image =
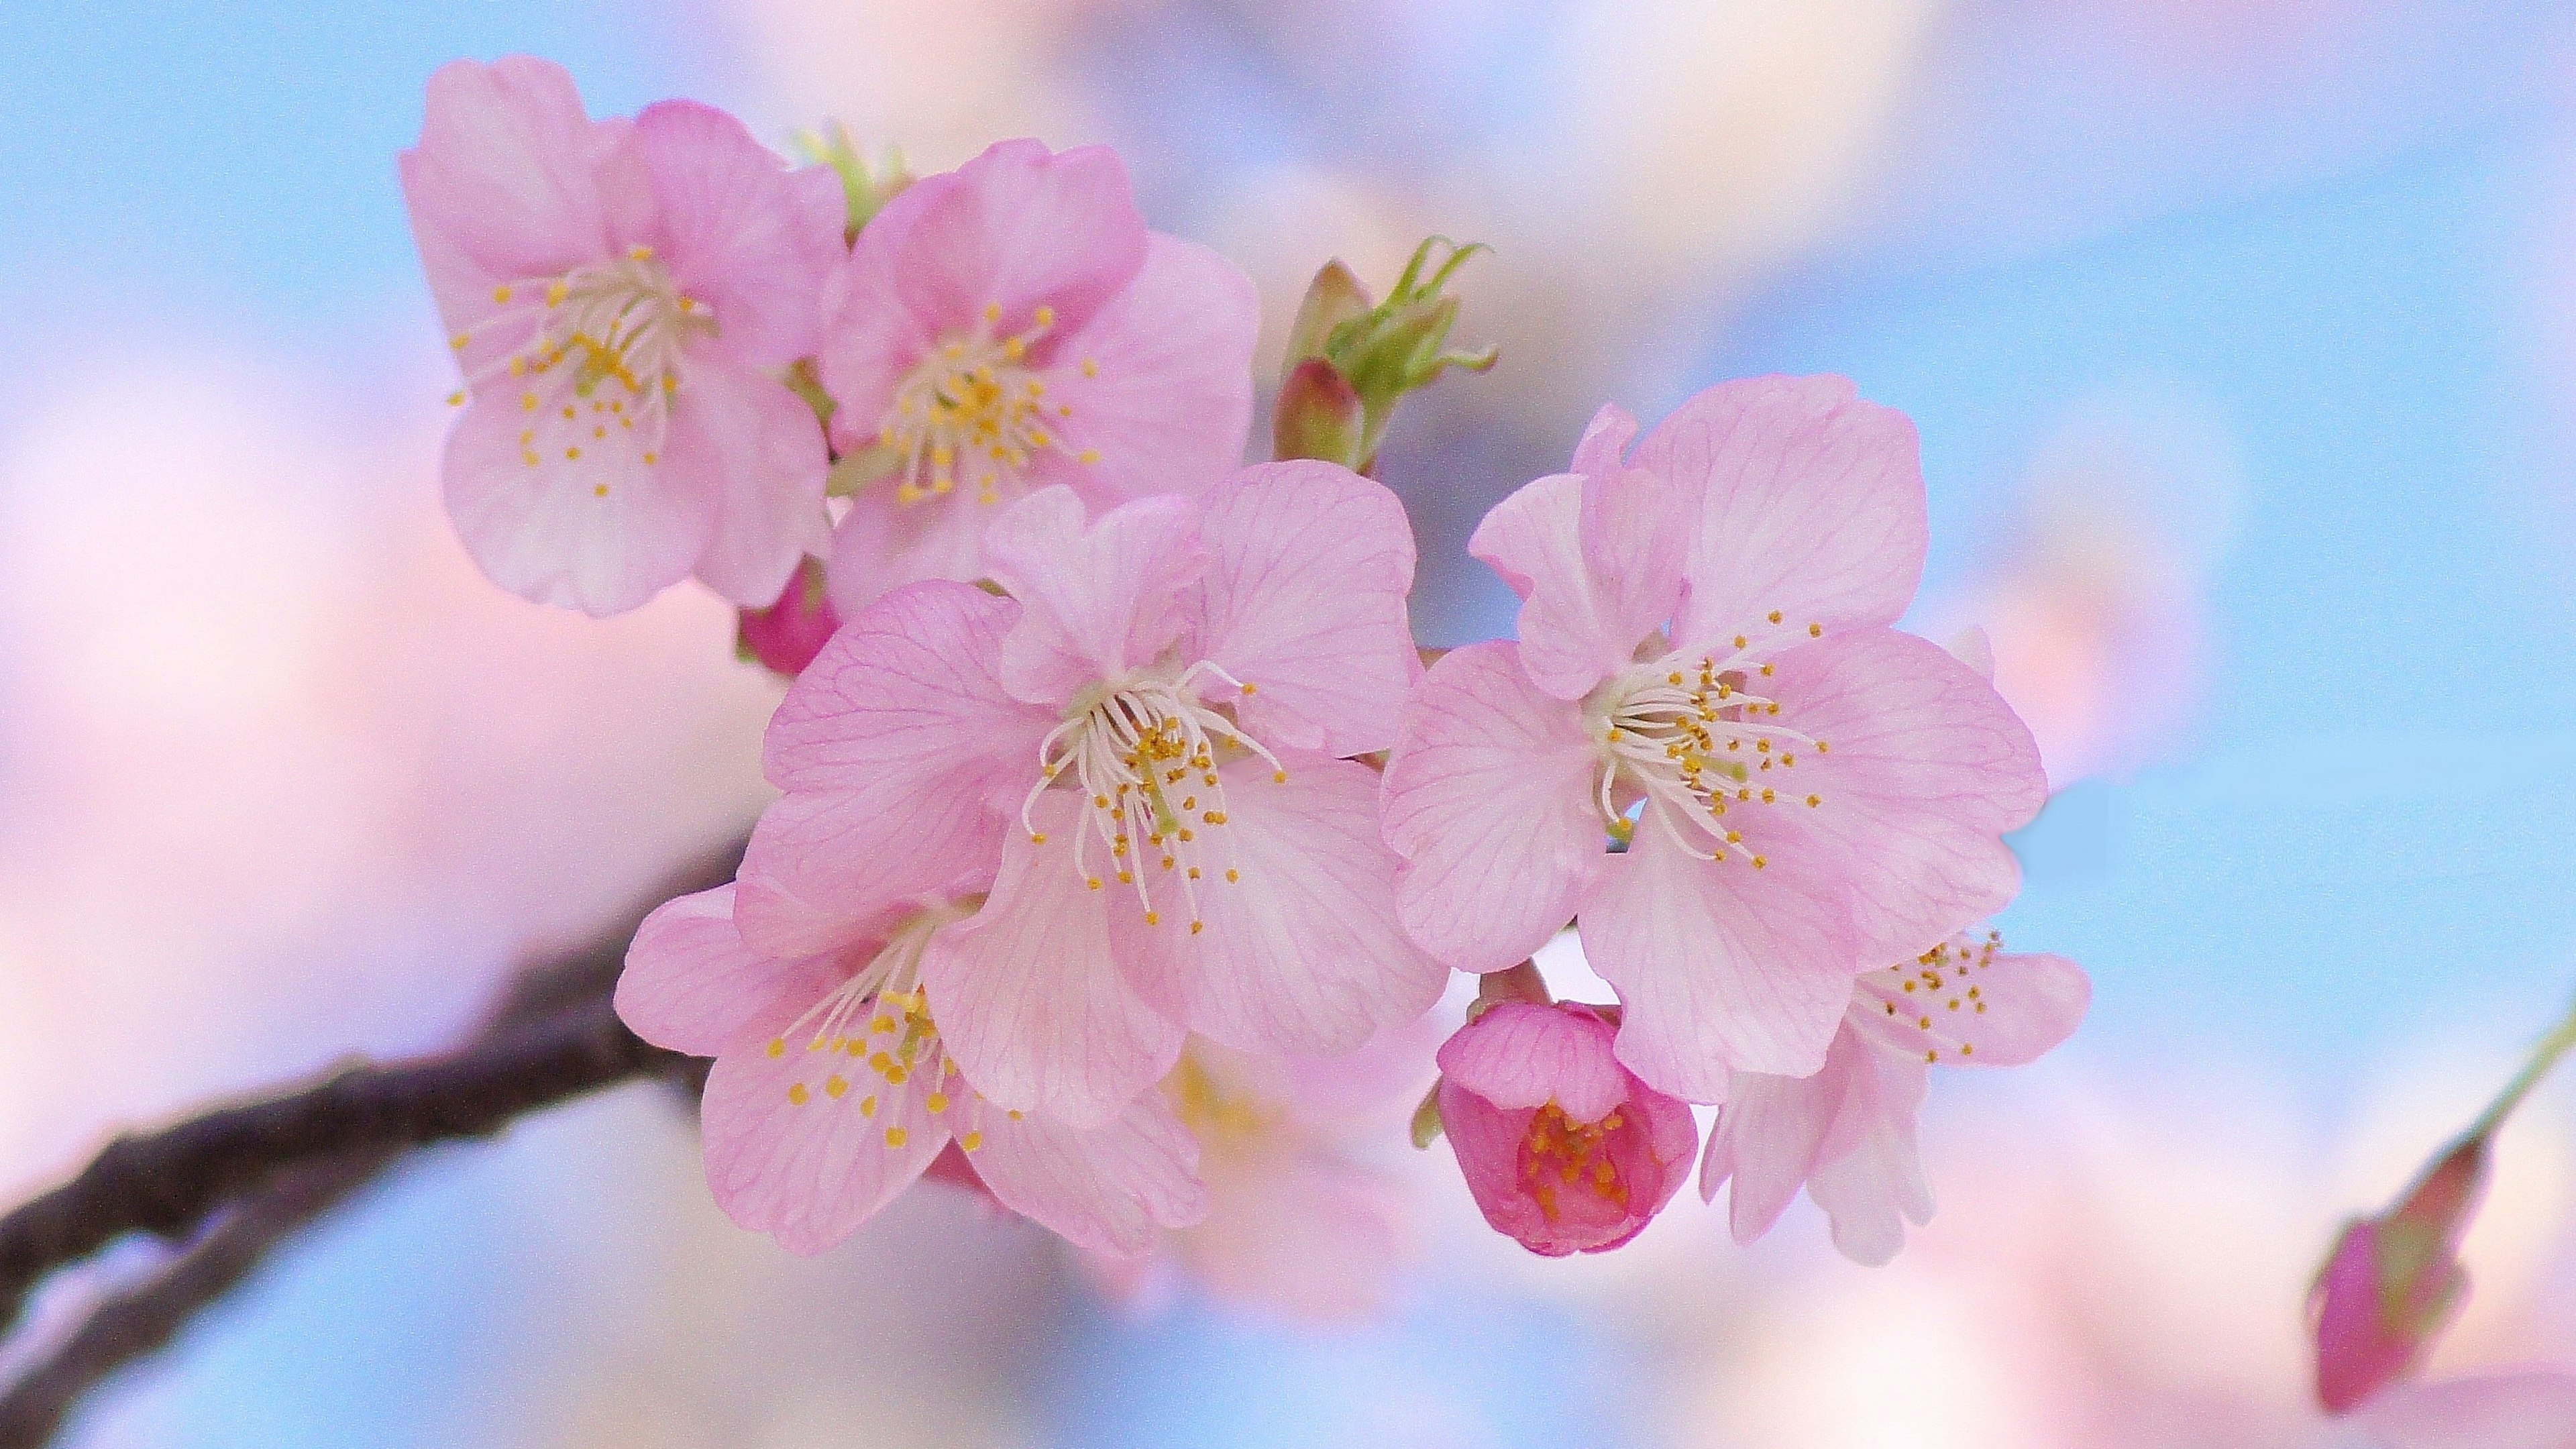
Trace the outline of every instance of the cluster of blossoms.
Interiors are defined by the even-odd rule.
[[[703,1103],[708,1180],[731,1216],[801,1252],[832,1245],[923,1175],[957,1182],[1101,1255],[1141,1255],[1214,1212],[1293,1217],[1255,1185],[1317,1176],[1207,1167],[1294,1158],[1295,1144],[1244,1145],[1294,1117],[1223,1088],[1290,1061],[1306,1073],[1422,1021],[1457,970],[1486,978],[1470,1021],[1444,1045],[1416,1137],[1445,1133],[1487,1219],[1538,1253],[1600,1251],[1632,1238],[1698,1166],[1703,1196],[1730,1182],[1736,1235],[1761,1234],[1804,1185],[1853,1257],[1882,1261],[1931,1210],[1914,1131],[1930,1068],[2027,1062],[2072,1031],[2089,998],[2084,974],[2057,957],[2005,955],[1983,924],[2019,886],[2004,834],[2032,818],[2046,793],[2032,738],[1976,667],[1892,626],[1916,592],[1928,531],[1913,429],[1833,377],[1715,386],[1650,431],[1605,408],[1562,473],[1523,486],[1489,513],[1471,545],[1522,597],[1517,638],[1451,651],[1426,670],[1407,621],[1415,541],[1397,497],[1367,475],[1393,404],[1448,369],[1494,361],[1444,349],[1456,305],[1426,250],[1382,303],[1327,267],[1292,333],[1273,463],[1240,466],[1252,409],[1253,286],[1224,259],[1145,227],[1114,153],[1009,141],[943,176],[872,177],[842,148],[795,170],[720,112],[681,102],[594,122],[560,68],[516,58],[441,70],[403,179],[427,271],[466,377],[444,477],[457,532],[494,580],[532,599],[611,614],[692,575],[742,609],[745,649],[793,680],[768,730],[762,764],[776,789],[732,885],[665,904],[635,941],[617,1005],[640,1036],[715,1061]],[[1555,1003],[1526,961],[1571,923],[1616,1003]]]

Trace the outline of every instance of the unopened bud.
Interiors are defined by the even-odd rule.
[[[1482,246],[1459,246],[1436,236],[1423,242],[1384,301],[1370,305],[1367,292],[1341,263],[1332,263],[1317,274],[1291,330],[1287,364],[1291,380],[1306,363],[1320,359],[1330,364],[1359,400],[1363,415],[1350,466],[1367,473],[1397,404],[1410,393],[1428,386],[1451,366],[1482,372],[1495,364],[1497,350],[1453,351],[1446,345],[1460,308],[1456,298],[1442,293],[1451,276]],[[1435,267],[1430,265],[1435,248],[1448,247],[1448,255]]]
[[[1337,259],[1327,263],[1313,278],[1289,330],[1283,366],[1283,386],[1303,362],[1327,357],[1332,335],[1341,325],[1370,311],[1375,303],[1365,287],[1344,263]]]
[[[841,179],[847,210],[845,238],[853,241],[871,218],[914,180],[905,168],[900,152],[890,147],[873,169],[857,148],[846,128],[839,121],[829,121],[818,131],[799,132],[794,140],[810,162],[830,167]]]
[[[2468,1279],[2457,1261],[2458,1246],[2484,1192],[2488,1163],[2488,1135],[2478,1131],[2449,1148],[2384,1214],[2348,1223],[2311,1289],[2310,1307],[2317,1340],[2316,1392],[2329,1413],[2345,1414],[2390,1384],[2411,1374],[2466,1300]]]
[[[1274,417],[1274,456],[1280,459],[1317,459],[1358,469],[1365,426],[1365,409],[1357,392],[1329,361],[1316,356],[1294,366],[1288,374],[1276,402]]]
[[[826,591],[824,566],[810,556],[802,561],[777,601],[764,609],[742,609],[738,621],[737,653],[792,679],[811,663],[841,623]]]

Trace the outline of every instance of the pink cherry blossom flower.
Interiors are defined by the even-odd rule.
[[[735,887],[725,886],[668,903],[651,915],[638,935],[617,991],[617,1010],[640,1036],[674,1050],[715,1057],[702,1106],[707,1176],[719,1204],[741,1227],[769,1233],[790,1250],[808,1255],[835,1245],[933,1165],[952,1142],[996,1201],[1095,1252],[1134,1254],[1149,1250],[1160,1228],[1194,1223],[1205,1210],[1205,1191],[1195,1177],[1197,1146],[1166,1105],[1150,1094],[1087,1128],[992,1104],[959,1079],[920,983],[923,952],[968,911],[952,903],[895,905],[863,925],[837,950],[796,960],[764,956],[746,946],[734,923]]]
[[[1614,406],[1594,419],[1570,472],[1532,482],[1488,513],[1470,545],[1523,596],[1518,642],[1483,643],[1446,655],[1412,698],[1385,779],[1387,839],[1404,859],[1397,895],[1407,931],[1452,966],[1485,973],[1512,966],[1578,915],[1586,956],[1624,1003],[1617,1050],[1648,1083],[1690,1100],[1721,1100],[1732,1070],[1806,1076],[1821,1067],[1860,970],[1917,954],[2011,899],[2019,868],[1998,836],[2035,815],[2045,791],[2031,735],[1981,676],[1933,644],[1888,628],[1914,595],[1926,547],[1925,504],[1913,429],[1900,414],[1857,400],[1849,381],[1822,377],[1729,383],[1700,393],[1622,458],[1636,425]]]
[[[1648,1086],[1619,1061],[1614,1049],[1614,1026],[1601,1009],[1577,1003],[1506,1001],[1491,1005],[1440,1048],[1437,1098],[1442,1126],[1478,1206],[1493,1227],[1543,1256],[1605,1251],[1631,1240],[1678,1193],[1699,1140],[1689,1105]]]
[[[772,375],[816,346],[815,299],[840,248],[840,192],[828,170],[792,174],[727,114],[690,102],[662,102],[630,121],[589,121],[567,73],[549,62],[513,56],[491,65],[454,62],[432,76],[420,146],[400,157],[403,184],[427,276],[465,374],[464,412],[449,440],[444,471],[449,512],[465,545],[495,582],[528,598],[604,615],[633,608],[692,572],[739,606],[763,606],[778,596],[801,556],[827,547],[822,434],[811,409]]]
[[[1248,427],[1258,300],[1250,280],[1212,251],[1145,228],[1118,155],[1101,146],[1056,153],[1026,140],[997,144],[957,171],[916,181],[872,219],[829,287],[821,379],[838,405],[832,431],[843,453],[873,452],[881,480],[860,489],[837,532],[831,570],[836,602],[846,618],[887,590],[918,579],[976,580],[986,573],[980,539],[1003,507],[1036,488],[1066,483],[1096,508],[1155,492],[1196,489],[1218,481],[1240,464]]]
[[[1738,1071],[1711,1131],[1699,1178],[1704,1200],[1732,1179],[1731,1228],[1738,1243],[1749,1243],[1769,1229],[1802,1186],[1830,1218],[1836,1247],[1858,1263],[1883,1265],[1903,1246],[1907,1220],[1921,1227],[1933,1215],[1932,1195],[1921,1161],[1915,1126],[1933,1065],[2008,1066],[2031,1062],[2071,1034],[2090,1004],[2090,981],[2079,966],[2056,956],[2001,954],[1998,936],[1980,940],[1961,934],[1908,962],[1862,976],[1821,1070],[1803,1079]]]
[[[1338,1053],[1428,1009],[1447,973],[1406,942],[1393,917],[1393,856],[1378,839],[1375,774],[1345,757],[1385,747],[1416,661],[1404,613],[1414,554],[1402,508],[1385,488],[1331,464],[1292,461],[1251,467],[1203,495],[1141,498],[1085,524],[1085,505],[1069,488],[1046,488],[1002,513],[985,545],[1004,596],[933,580],[898,589],[850,620],[790,690],[768,735],[766,772],[785,793],[756,828],[743,873],[743,931],[760,948],[787,955],[829,940],[830,923],[889,890],[928,890],[981,872],[991,897],[972,919],[940,933],[921,965],[948,1051],[990,1101],[1096,1125],[1173,1068],[1189,1027],[1239,1050]]]
[[[2355,1412],[2352,1419],[2390,1449],[2576,1449],[2576,1374],[2534,1370],[2483,1375],[2423,1383],[2398,1383],[2374,1395]]]

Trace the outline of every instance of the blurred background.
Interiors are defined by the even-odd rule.
[[[392,170],[441,61],[530,50],[568,64],[597,115],[686,94],[732,108],[773,140],[828,115],[932,170],[1013,134],[1121,146],[1153,223],[1225,249],[1263,286],[1270,352],[1308,274],[1337,254],[1381,287],[1426,232],[1493,244],[1464,274],[1460,343],[1500,342],[1504,363],[1412,403],[1383,461],[1424,535],[1418,627],[1436,645],[1507,632],[1509,597],[1461,549],[1488,503],[1561,463],[1600,401],[1654,416],[1711,380],[1766,371],[1841,371],[1921,425],[1935,536],[1919,630],[1988,629],[2002,686],[2037,731],[2058,796],[2018,843],[2030,876],[2006,939],[2081,959],[2098,986],[2086,1029],[2036,1068],[1938,1080],[1924,1134],[1941,1213],[1889,1269],[1844,1264],[1805,1205],[1749,1250],[1690,1195],[1619,1254],[1543,1263],[1482,1228],[1446,1154],[1402,1145],[1432,1036],[1276,1084],[1276,1131],[1210,1170],[1237,1211],[1139,1269],[1088,1264],[936,1187],[914,1192],[842,1250],[809,1263],[732,1229],[707,1201],[686,1109],[636,1087],[422,1159],[329,1222],[74,1425],[83,1446],[1605,1446],[2333,1446],[2351,1442],[2306,1409],[2299,1302],[2337,1220],[2383,1202],[2498,1083],[2576,979],[2576,15],[2548,0],[742,0],[374,6],[8,2],[0,24],[0,807],[0,1181],[11,1199],[63,1173],[110,1130],[359,1053],[421,1051],[454,1037],[514,961],[581,936],[758,810],[757,736],[779,689],[732,657],[729,612],[691,587],[607,624],[540,610],[487,586],[448,535],[435,490],[450,366],[419,278]],[[2438,1364],[2576,1363],[2576,1094],[2556,1090],[2507,1134],[2497,1194],[2468,1246],[2478,1296]]]

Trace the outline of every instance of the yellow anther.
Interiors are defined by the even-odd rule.
[[[1230,883],[1234,883],[1239,881],[1239,871],[1230,867],[1226,873],[1226,880]]]
[[[782,1057],[785,1051],[785,1043],[783,1038],[774,1038],[768,1045],[766,1053],[769,1057],[774,1059]]]
[[[810,1100],[810,1091],[803,1082],[791,1084],[787,1093],[788,1100],[795,1105],[806,1105]]]
[[[889,1149],[902,1149],[908,1140],[908,1130],[900,1125],[888,1127],[885,1131],[885,1142]]]
[[[827,1078],[825,1085],[826,1094],[836,1100],[843,1096],[848,1089],[849,1082],[844,1078],[836,1074]]]
[[[980,1130],[970,1130],[959,1139],[959,1144],[962,1150],[968,1152],[973,1152],[979,1149],[983,1144],[984,1138]]]
[[[945,1093],[934,1091],[928,1095],[925,1104],[927,1111],[933,1114],[943,1113],[950,1104],[950,1100]]]

